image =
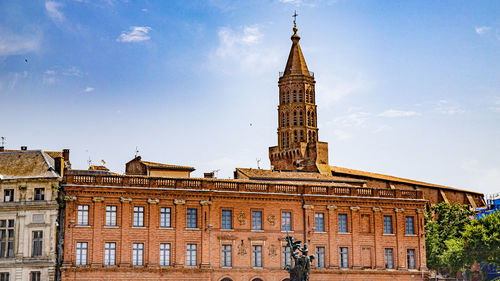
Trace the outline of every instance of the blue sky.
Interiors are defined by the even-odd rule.
[[[70,149],[73,168],[86,168],[89,158],[97,165],[103,159],[111,170],[123,172],[125,163],[133,157],[137,146],[144,160],[195,166],[195,177],[216,169],[220,178],[230,178],[235,167],[256,167],[259,158],[263,168],[269,168],[268,147],[277,144],[278,72],[283,71],[291,43],[292,14],[296,9],[301,44],[309,69],[316,72],[319,138],[329,143],[329,164],[409,178],[489,193],[500,192],[500,1],[376,1],[354,0],[156,1],[81,0],[77,1],[0,1],[0,136],[6,137],[6,148],[17,148],[22,145],[48,150]]]

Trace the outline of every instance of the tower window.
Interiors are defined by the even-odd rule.
[[[297,94],[295,89],[293,92],[293,102],[296,102],[297,100]]]
[[[294,142],[298,142],[298,135],[296,129],[294,132]]]
[[[286,94],[286,103],[289,103],[290,99],[290,94],[288,91]]]
[[[303,110],[299,111],[299,125],[303,125],[303,111],[301,111]]]
[[[300,132],[300,140],[301,142],[304,141],[304,132],[302,129]]]
[[[296,126],[297,124],[297,111],[294,111],[293,114],[293,125]]]
[[[302,90],[299,90],[299,92],[298,101],[301,102],[303,101],[303,95]]]
[[[284,92],[282,92],[281,99],[281,104],[284,104],[285,103],[286,93]]]
[[[289,114],[290,113],[286,112],[286,120],[285,124],[287,124],[284,126],[289,126]]]

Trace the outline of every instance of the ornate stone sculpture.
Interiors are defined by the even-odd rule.
[[[285,269],[289,272],[290,276],[290,281],[309,281],[309,274],[311,266],[311,262],[314,260],[315,256],[313,255],[308,255],[308,248],[305,242],[302,249],[301,247],[300,249],[301,241],[294,241],[293,237],[287,235],[285,238],[291,251],[291,255],[293,259],[293,266],[287,265],[286,264]],[[299,251],[302,252],[299,257]]]

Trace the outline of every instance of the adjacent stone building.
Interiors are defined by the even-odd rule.
[[[57,199],[61,174],[64,167],[63,154],[69,152],[46,152],[39,150],[28,150],[24,147],[18,151],[5,151],[0,146],[0,281],[25,281],[54,280],[56,275],[56,248],[58,213],[58,206]]]

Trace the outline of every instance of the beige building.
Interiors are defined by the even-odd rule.
[[[56,249],[58,218],[58,204],[56,200],[58,195],[59,185],[64,164],[63,157],[64,152],[44,152],[40,150],[28,150],[24,147],[19,151],[5,151],[0,146],[0,280],[5,281],[21,280],[26,281],[55,280],[56,272]]]

